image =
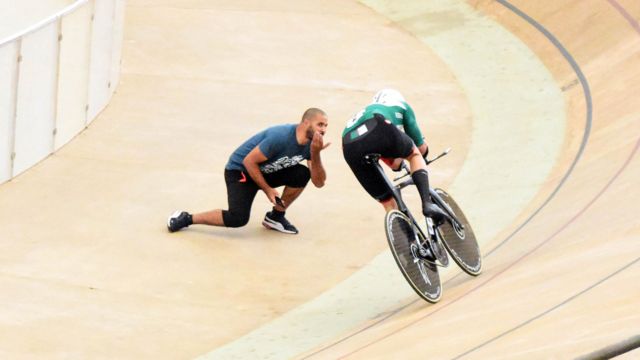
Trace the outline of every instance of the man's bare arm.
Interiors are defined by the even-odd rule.
[[[279,194],[277,190],[269,186],[261,172],[259,166],[259,164],[267,160],[267,158],[262,152],[258,145],[244,158],[243,163],[244,167],[246,168],[249,175],[253,180],[265,193],[270,201],[275,205],[277,205],[276,201],[276,197],[279,197]]]
[[[323,166],[321,159],[320,152],[330,145],[331,143],[324,144],[323,137],[320,133],[316,132],[313,137],[310,151],[311,153],[311,158],[308,162],[310,168],[311,176],[311,180],[314,185],[319,188],[323,187],[325,183],[326,179],[326,172]]]

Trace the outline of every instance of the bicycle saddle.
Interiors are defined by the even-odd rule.
[[[381,158],[381,154],[373,153],[371,154],[369,154],[365,155],[363,159],[366,164],[372,164],[377,163],[380,158]]]

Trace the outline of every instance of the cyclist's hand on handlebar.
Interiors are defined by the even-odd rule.
[[[429,152],[429,148],[425,143],[425,151],[422,155],[426,162],[428,161],[427,158]]]

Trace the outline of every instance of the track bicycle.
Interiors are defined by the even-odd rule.
[[[482,270],[482,257],[473,231],[466,217],[458,205],[448,193],[438,188],[430,188],[430,193],[433,203],[440,207],[449,216],[441,223],[437,224],[429,217],[425,217],[425,224],[424,229],[411,213],[402,199],[401,193],[404,188],[414,184],[406,163],[402,163],[404,174],[391,181],[387,176],[379,162],[380,154],[369,154],[364,157],[365,162],[376,167],[380,174],[384,179],[398,205],[398,210],[392,210],[385,215],[385,230],[389,245],[395,260],[405,278],[418,295],[428,302],[435,303],[441,299],[442,289],[437,267],[446,267],[450,264],[447,252],[456,264],[466,273],[473,276],[478,276]],[[448,154],[451,149],[447,150],[430,161],[425,159],[428,165]]]

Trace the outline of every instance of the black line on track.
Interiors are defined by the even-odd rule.
[[[497,250],[508,242],[537,216],[543,208],[547,206],[565,184],[568,179],[573,172],[578,162],[580,161],[585,150],[590,136],[593,119],[593,106],[591,92],[589,84],[583,72],[571,54],[557,38],[548,30],[538,22],[506,0],[494,0],[496,1],[526,21],[543,34],[559,51],[567,61],[575,72],[582,87],[585,98],[586,106],[586,117],[584,131],[580,146],[572,163],[554,190],[539,208],[534,211],[521,225],[482,257],[487,258]],[[343,342],[383,322],[408,307],[422,300],[416,299],[407,304],[395,309],[386,316],[371,324],[355,332],[304,357],[303,359],[307,359]],[[443,287],[463,274],[461,273],[443,283]]]

